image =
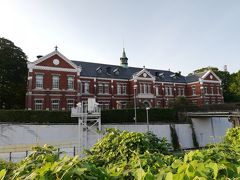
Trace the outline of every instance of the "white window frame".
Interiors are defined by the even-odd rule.
[[[127,94],[127,86],[128,85],[124,84],[122,86],[122,94]]]
[[[156,93],[156,95],[159,95],[159,87],[157,86],[155,87]]]
[[[67,89],[72,90],[74,89],[74,76],[67,76]]]
[[[147,93],[148,87],[147,89],[147,84],[143,84],[144,89],[143,94],[147,94]]]
[[[196,95],[196,87],[194,86],[190,87],[192,88],[192,94],[193,96]]]
[[[74,107],[74,99],[67,99],[67,110],[70,111],[72,110],[70,109]]]
[[[52,75],[52,89],[59,89],[60,77],[59,75]]]
[[[51,110],[54,111],[59,111],[60,107],[60,100],[58,99],[51,99]]]
[[[103,91],[104,87],[103,83],[98,83],[98,92],[99,94],[103,94],[104,90]]]
[[[104,94],[109,94],[109,83],[104,83],[103,85],[104,89],[103,87],[104,91]]]
[[[43,110],[43,99],[34,99],[34,110],[39,110],[39,111]],[[37,102],[38,100],[39,102]],[[42,102],[40,102],[40,101],[41,101]]]
[[[150,94],[151,94],[151,84],[147,84],[147,93]]]
[[[214,88],[215,87],[211,86],[211,93],[213,96],[214,92]]]
[[[204,86],[204,94],[208,94],[208,87],[206,86]]]
[[[168,86],[166,86],[165,89],[165,95],[168,96],[172,96],[173,95],[172,91],[172,87]]]
[[[110,109],[110,102],[106,101],[100,101],[98,102],[101,108],[101,110],[105,110]]]
[[[144,92],[144,84],[142,83],[140,83],[140,94],[143,94]]]
[[[84,94],[90,94],[90,82],[86,81],[85,81],[83,82],[82,83],[82,87],[83,85],[82,92]]]
[[[121,94],[121,84],[117,84],[117,94]]]
[[[36,80],[36,85],[35,83],[36,89],[43,89],[43,83],[44,75],[42,74],[36,74],[35,78]]]

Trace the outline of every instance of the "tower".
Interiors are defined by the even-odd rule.
[[[122,67],[127,68],[128,66],[128,57],[127,59],[126,55],[124,47],[123,50],[122,57],[120,57],[121,65]]]

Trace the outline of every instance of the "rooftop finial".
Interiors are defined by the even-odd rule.
[[[126,57],[125,48],[123,48],[122,57],[120,57],[121,65],[123,67],[127,68],[128,66],[128,58]]]
[[[56,52],[58,50],[58,46],[56,44],[55,49]]]
[[[123,48],[122,58],[126,58],[125,48]]]

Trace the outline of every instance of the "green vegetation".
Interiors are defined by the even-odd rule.
[[[35,111],[17,110],[0,110],[0,122],[5,122],[24,123],[68,123],[77,123],[77,119],[75,118],[71,118],[70,112],[58,111]]]
[[[102,111],[102,120],[104,123],[129,123],[134,122],[134,109],[124,109],[120,110],[110,110]],[[158,122],[178,122],[177,113],[174,109],[166,109],[152,108],[150,109],[149,110],[149,119],[151,123]],[[137,122],[146,122],[146,109],[137,109]]]
[[[38,111],[16,110],[0,110],[0,122],[4,122],[27,123],[77,123],[77,118],[70,118],[71,114],[70,112],[62,111]],[[102,123],[134,123],[133,116],[134,118],[134,110],[132,109],[126,109],[124,110],[108,110],[102,111],[101,118],[102,119]],[[150,109],[149,112],[149,119],[151,123],[156,122],[174,122],[178,121],[176,111],[172,109]],[[138,122],[146,122],[146,110],[144,109],[139,109],[137,110],[138,118]]]
[[[175,155],[168,152],[169,145],[165,139],[159,139],[151,133],[136,133],[111,129],[106,132],[106,136],[96,144],[87,152],[85,157],[80,159],[78,156],[71,158],[66,156],[59,158],[57,150],[54,147],[46,145],[43,147],[35,147],[33,153],[20,162],[16,163],[0,162],[0,179],[4,180],[23,179],[45,179],[43,180],[61,179],[65,180],[72,179],[108,179],[112,180],[121,179],[126,179],[151,180],[155,179],[164,180],[191,180],[220,179],[224,180],[229,179],[239,179],[240,175],[240,128],[229,129],[222,143],[211,145],[204,149],[191,151],[181,155]]]
[[[179,143],[178,137],[176,132],[175,125],[173,124],[170,125],[171,139],[172,145],[174,150],[176,151],[181,149],[181,147]]]
[[[0,38],[0,109],[23,109],[25,105],[25,98],[27,83],[27,57],[21,48],[17,47],[14,43],[4,38]]]

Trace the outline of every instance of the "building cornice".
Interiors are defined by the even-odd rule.
[[[63,68],[55,67],[41,66],[36,66],[35,65],[34,70],[44,70],[55,71],[70,72],[75,72],[75,73],[79,71],[77,69]]]

